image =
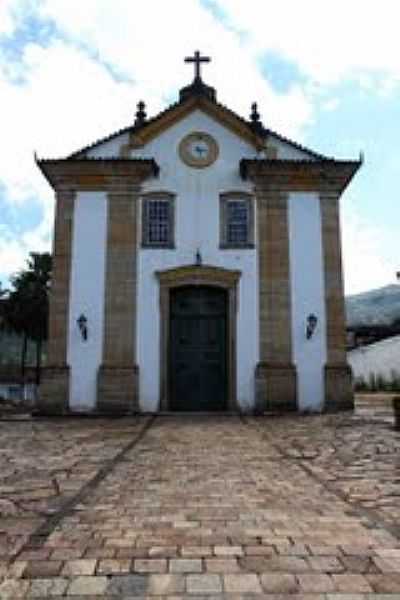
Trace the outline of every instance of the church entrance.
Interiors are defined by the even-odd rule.
[[[218,411],[226,409],[228,393],[227,376],[227,292],[223,289],[206,286],[186,286],[173,289],[170,294],[169,385],[170,409],[177,411]]]

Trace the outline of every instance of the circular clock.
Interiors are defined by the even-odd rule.
[[[218,156],[219,149],[216,140],[210,135],[203,132],[193,132],[184,137],[179,144],[179,154],[182,160],[189,166],[199,168],[204,168],[214,163]]]

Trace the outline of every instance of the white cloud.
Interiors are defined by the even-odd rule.
[[[163,3],[153,0],[141,4],[140,10],[129,0],[87,0],[83,3],[73,3],[68,0],[14,0],[1,2],[2,24],[9,34],[28,17],[34,15],[53,20],[58,32],[44,45],[32,42],[24,47],[18,62],[11,62],[0,54],[0,95],[2,102],[0,121],[2,140],[0,147],[0,181],[5,187],[7,200],[22,209],[24,203],[36,197],[44,208],[44,219],[41,227],[8,245],[3,238],[0,271],[12,272],[28,251],[42,249],[48,244],[45,240],[52,226],[53,193],[34,164],[33,154],[36,150],[40,156],[64,156],[97,139],[133,122],[137,100],[146,99],[149,117],[166,107],[166,97],[177,98],[178,89],[192,80],[192,67],[184,64],[183,57],[198,47],[213,57],[213,61],[205,70],[205,79],[217,88],[219,99],[245,116],[249,113],[251,101],[258,99],[260,106],[268,107],[265,116],[270,124],[287,135],[298,136],[304,124],[312,119],[312,103],[301,87],[294,87],[285,95],[277,94],[262,77],[248,48],[243,47],[237,35],[226,29],[196,0],[185,2],[178,0]],[[236,74],[240,72],[240,86]]]
[[[15,273],[19,270],[24,267],[27,256],[29,252],[21,241],[17,239],[7,239],[6,237],[0,236],[0,275],[2,274],[7,277],[11,274]]]
[[[47,249],[52,222],[52,192],[34,164],[33,150],[44,156],[63,156],[133,121],[137,100],[144,98],[150,116],[165,108],[167,98],[176,98],[179,89],[193,78],[191,67],[183,63],[183,57],[198,48],[213,57],[213,62],[204,68],[205,80],[216,87],[219,100],[244,116],[248,115],[251,102],[257,100],[265,123],[283,134],[301,141],[304,125],[312,123],[315,103],[323,100],[326,111],[335,108],[336,99],[320,93],[328,86],[350,77],[373,90],[390,93],[400,78],[400,56],[397,30],[400,8],[397,0],[381,0],[380,4],[339,0],[332,4],[309,0],[299,3],[285,0],[275,3],[256,0],[219,0],[234,27],[218,22],[199,0],[148,0],[140,3],[127,0],[86,0],[80,3],[69,0],[0,0],[0,33],[11,34],[26,17],[35,13],[54,21],[58,31],[44,47],[35,42],[25,46],[19,63],[11,63],[0,56],[0,85],[1,109],[0,182],[5,186],[9,201],[21,207],[33,197],[38,198],[44,209],[44,220],[39,226],[18,239],[6,239],[0,228],[0,271],[9,273],[22,266],[29,250]],[[357,291],[388,282],[393,266],[382,258],[383,238],[365,226],[347,219],[343,229],[348,291]],[[305,85],[292,85],[285,94],[278,94],[260,73],[257,61],[268,51],[296,64],[309,79]],[[23,85],[15,83],[15,74],[24,75]],[[360,266],[360,248],[367,257]]]
[[[0,34],[11,35],[14,30],[15,21],[11,12],[12,4],[13,0],[1,0],[0,7]]]
[[[258,54],[271,50],[290,61],[298,65],[302,72],[318,82],[325,84],[337,83],[344,78],[359,78],[363,71],[377,72],[390,80],[399,80],[400,72],[400,59],[398,25],[400,20],[400,3],[396,0],[382,0],[378,2],[366,2],[362,0],[338,0],[329,3],[316,0],[265,2],[257,0],[216,0],[234,26],[249,33],[254,52]]]
[[[162,2],[151,0],[141,4],[140,9],[134,9],[131,0],[115,0],[112,5],[106,0],[86,0],[79,9],[68,0],[44,0],[41,6],[41,15],[54,19],[60,31],[76,44],[84,44],[87,48],[96,50],[102,60],[136,82],[145,98],[150,98],[149,111],[156,112],[165,105],[165,96],[177,97],[177,90],[192,79],[192,67],[184,64],[183,57],[198,48],[213,57],[212,63],[204,68],[204,79],[218,89],[219,99],[244,116],[248,116],[251,102],[257,100],[264,109],[266,120],[287,135],[300,135],[302,126],[310,120],[312,115],[312,103],[305,90],[295,85],[285,94],[278,94],[262,76],[249,44],[242,42],[238,35],[229,30],[206,10],[198,0]]]
[[[346,295],[353,294],[384,286],[395,282],[395,274],[400,268],[394,257],[398,256],[397,241],[393,240],[393,253],[390,252],[391,244],[385,232],[377,227],[357,216],[353,207],[347,207],[343,203],[342,210],[342,242],[344,262],[345,288]]]

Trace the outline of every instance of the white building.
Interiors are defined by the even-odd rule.
[[[400,378],[400,334],[365,346],[360,346],[348,352],[348,361],[352,369],[354,378],[359,380],[362,379],[368,384],[371,377],[380,377],[389,382],[396,378]]]
[[[56,216],[54,246],[54,274],[50,313],[49,363],[44,373],[40,404],[42,412],[91,411],[118,412],[176,410],[318,410],[352,406],[350,372],[346,362],[343,291],[339,223],[339,198],[359,166],[359,161],[337,161],[318,154],[280,136],[262,125],[255,103],[248,121],[216,101],[216,90],[202,82],[199,71],[201,58],[195,53],[196,75],[193,83],[180,91],[179,101],[149,120],[140,102],[134,124],[62,160],[38,160],[38,165],[56,192]]]

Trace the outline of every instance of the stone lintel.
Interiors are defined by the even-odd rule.
[[[328,364],[325,365],[325,403],[324,410],[327,412],[333,412],[341,410],[354,410],[354,395],[352,387],[352,372],[350,367],[347,363],[335,364]]]
[[[297,384],[297,378],[295,365],[290,363],[266,362],[260,362],[256,367],[255,373],[256,399],[255,405],[257,410],[264,411],[264,410],[282,412],[297,410],[296,390]]]
[[[237,270],[232,270],[209,265],[196,266],[198,265],[186,265],[175,268],[168,269],[163,271],[156,271],[156,274],[162,286],[175,287],[181,285],[210,285],[228,288],[236,285],[241,275],[241,271]]]
[[[125,366],[110,366],[104,364],[99,367],[98,374],[98,389],[97,410],[102,413],[117,414],[131,414],[139,411],[139,369],[137,365]]]
[[[50,365],[41,369],[41,384],[39,390],[39,395],[37,403],[37,408],[40,415],[63,415],[67,414],[69,405],[69,392],[70,370],[67,365]]]

